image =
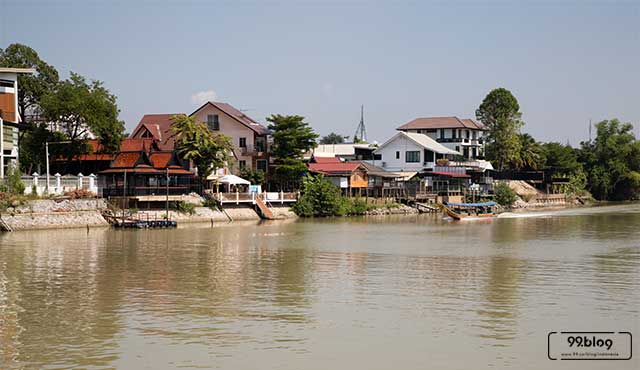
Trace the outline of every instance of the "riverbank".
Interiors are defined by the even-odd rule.
[[[105,199],[44,199],[42,200],[30,200],[18,205],[9,208],[0,215],[0,230],[5,231],[69,228],[86,227],[107,227],[110,225],[102,215],[102,212],[108,208]]]

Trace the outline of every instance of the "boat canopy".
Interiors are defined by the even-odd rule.
[[[497,203],[493,201],[489,201],[491,202],[471,203],[451,203],[445,202],[446,205],[456,207],[489,207],[497,205]]]

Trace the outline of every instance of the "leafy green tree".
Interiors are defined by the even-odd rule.
[[[251,184],[260,185],[264,184],[265,180],[265,174],[263,171],[253,170],[249,168],[244,168],[240,170],[239,176],[251,182]]]
[[[20,195],[24,194],[25,189],[25,185],[22,181],[22,173],[18,166],[10,165],[9,164],[5,183],[8,193],[15,195]]]
[[[57,70],[52,66],[43,61],[35,50],[26,45],[15,43],[10,45],[5,49],[0,51],[0,67],[27,68],[33,68],[37,71],[34,75],[24,74],[18,74],[18,81],[19,86],[18,93],[18,107],[19,113],[27,123],[29,121],[24,118],[28,112],[38,111],[39,105],[42,97],[52,90],[58,82],[59,78]]]
[[[578,157],[576,151],[571,146],[562,144],[557,142],[549,142],[543,144],[542,147],[545,159],[545,168],[557,172],[568,173],[572,173],[581,168],[581,164],[578,161]]]
[[[318,136],[304,119],[304,117],[296,115],[290,116],[275,114],[267,118],[267,121],[271,123],[268,127],[272,132],[274,142],[273,147],[273,153],[275,166],[274,171],[274,177],[279,181],[281,188],[288,184],[292,184],[296,186],[307,169],[302,159],[303,154],[315,147]]]
[[[494,198],[497,203],[503,206],[512,206],[515,202],[517,200],[517,196],[515,192],[508,184],[504,182],[499,182],[494,187]]]
[[[57,84],[55,88],[43,97],[40,103],[45,119],[50,122],[55,122],[59,124],[67,138],[71,143],[65,146],[66,153],[69,160],[75,155],[85,153],[89,150],[85,140],[91,132],[98,139],[105,152],[115,152],[118,148],[124,132],[124,123],[118,119],[119,110],[116,104],[116,97],[107,90],[100,81],[88,81],[81,75],[71,72],[70,78]]]
[[[640,194],[640,143],[636,139],[633,133],[633,126],[629,123],[622,123],[616,119],[602,121],[596,124],[597,135],[594,142],[583,142],[579,154],[579,158],[583,162],[587,176],[589,189],[596,199],[605,200],[621,200],[638,198]]]
[[[177,152],[182,158],[193,162],[197,170],[199,178],[204,182],[214,169],[223,168],[230,160],[230,154],[233,150],[231,140],[228,136],[218,133],[213,133],[205,124],[190,116],[180,114],[172,117],[173,122],[172,127],[173,135]]]
[[[518,135],[518,138],[520,142],[520,151],[515,162],[512,163],[512,167],[525,170],[540,170],[545,164],[545,157],[543,147],[530,135],[526,133]]]
[[[46,166],[46,159],[44,146],[46,142],[58,142],[67,140],[66,135],[60,132],[51,132],[43,122],[39,124],[34,124],[32,129],[26,131],[20,143],[20,166],[23,172],[31,175],[33,172],[44,173]],[[52,145],[49,149],[50,158],[56,158],[65,154],[65,150],[64,146],[58,145]]]
[[[345,137],[339,134],[332,132],[331,133],[325,136],[320,139],[320,144],[340,144],[344,143],[345,139]]]
[[[499,170],[504,170],[511,164],[520,162],[519,156],[521,149],[521,142],[519,136],[520,129],[524,124],[521,118],[520,108],[517,100],[508,89],[498,88],[491,91],[485,98],[479,107],[476,111],[476,118],[489,128],[486,147],[486,156],[494,165]]]
[[[301,189],[302,195],[293,207],[294,212],[299,215],[304,217],[319,216],[330,216],[343,215],[345,210],[340,192],[340,190],[322,175],[311,175],[307,174],[302,180],[302,185]]]

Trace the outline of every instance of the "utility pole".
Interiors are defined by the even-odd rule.
[[[166,171],[166,208],[165,213],[167,222],[169,219],[169,169],[167,166]]]

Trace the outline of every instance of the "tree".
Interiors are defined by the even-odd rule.
[[[570,174],[581,168],[581,165],[578,161],[578,157],[576,151],[570,146],[555,142],[543,143],[542,147],[545,159],[545,168],[553,172]]]
[[[251,184],[260,185],[264,184],[265,180],[265,174],[263,171],[255,170],[246,167],[242,169],[241,168],[239,175],[241,177],[251,182]]]
[[[520,144],[520,151],[517,160],[511,165],[517,169],[534,170],[539,170],[545,165],[545,157],[543,147],[530,135],[526,133],[518,135],[518,137]]]
[[[640,144],[633,134],[633,126],[629,123],[622,123],[616,119],[602,121],[596,124],[597,135],[594,142],[583,142],[578,156],[583,163],[586,171],[589,190],[598,200],[622,200],[638,198],[640,194]]]
[[[524,124],[521,119],[520,107],[517,100],[508,89],[498,88],[491,91],[485,98],[479,107],[476,111],[476,118],[489,128],[486,147],[486,155],[489,160],[493,162],[495,166],[498,170],[505,170],[509,164],[518,163],[521,147],[521,143],[519,137],[519,130]]]
[[[343,215],[345,212],[343,204],[344,202],[340,194],[340,190],[322,175],[311,175],[307,174],[302,180],[302,196],[293,207],[294,212],[300,216],[306,217],[317,216],[330,216]]]
[[[44,147],[46,142],[58,142],[67,140],[66,135],[60,132],[53,132],[48,129],[45,123],[33,124],[33,127],[25,133],[20,143],[20,166],[23,172],[29,174],[34,172],[43,173],[46,167],[46,160]],[[60,145],[54,145],[49,148],[50,158],[56,158],[65,154],[65,147]]]
[[[344,143],[345,139],[342,135],[332,132],[331,133],[321,138],[320,143],[321,144],[340,144]]]
[[[88,152],[88,146],[84,145],[89,134],[95,135],[106,153],[115,152],[118,148],[124,132],[124,123],[118,119],[119,110],[116,104],[116,97],[107,90],[100,81],[88,81],[81,75],[71,72],[70,78],[56,85],[55,89],[44,96],[41,101],[41,106],[45,120],[58,123],[70,144],[66,146],[68,160],[76,155]]]
[[[270,123],[269,128],[272,132],[274,142],[273,147],[273,152],[275,165],[274,172],[274,176],[280,183],[281,187],[288,183],[292,183],[297,184],[306,170],[306,166],[302,160],[302,155],[315,147],[318,136],[304,119],[304,117],[296,115],[288,116],[274,114],[266,119]]]
[[[48,64],[40,58],[37,52],[27,45],[16,43],[10,45],[5,49],[0,51],[0,66],[4,67],[23,68],[33,68],[37,71],[34,75],[24,74],[18,74],[18,81],[19,86],[18,93],[18,106],[19,114],[26,120],[26,113],[30,112],[37,111],[42,97],[52,90],[58,82],[59,78],[57,70],[52,66]]]
[[[172,117],[173,124],[172,125],[173,136],[177,153],[185,160],[193,161],[198,173],[199,178],[204,182],[214,169],[222,168],[227,164],[230,159],[230,154],[233,150],[231,140],[228,136],[218,133],[214,133],[203,123],[190,116],[180,114]]]
[[[515,202],[517,200],[517,196],[515,192],[508,184],[504,182],[500,182],[494,186],[494,195],[495,201],[499,204],[503,206],[512,206]]]

